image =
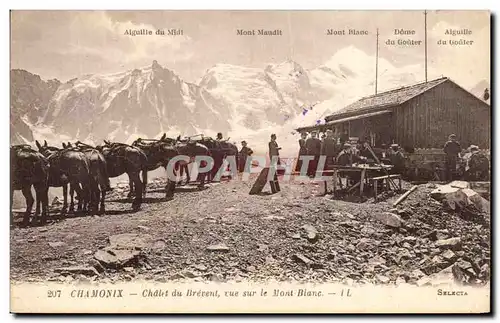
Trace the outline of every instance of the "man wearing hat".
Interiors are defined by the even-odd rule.
[[[329,128],[326,132],[326,137],[323,139],[321,147],[321,155],[326,157],[325,164],[325,169],[330,169],[333,164],[335,163],[335,159],[337,154],[336,147],[336,141],[333,135],[333,131]]]
[[[247,147],[247,142],[245,141],[241,141],[242,147],[239,153],[240,154],[239,159],[239,171],[241,172],[245,171],[245,164],[246,166],[247,157],[252,155],[253,154],[253,150],[251,148]],[[246,170],[247,172],[248,170],[248,169]]]
[[[352,147],[350,143],[345,143],[342,150],[338,155],[336,159],[336,164],[342,166],[351,166],[353,163]]]
[[[394,143],[395,144],[391,144],[391,153],[389,157],[390,160],[392,165],[394,166],[391,171],[395,174],[403,174],[405,170],[405,160],[404,156],[401,151],[399,145]]]
[[[448,141],[445,144],[443,150],[446,155],[445,160],[445,164],[446,180],[453,181],[456,173],[457,165],[457,161],[460,157],[461,147],[459,143],[456,139],[456,134],[451,134]]]
[[[486,155],[479,151],[479,147],[475,145],[471,145],[469,148],[471,153],[467,163],[466,180],[471,181],[485,181],[489,180],[489,160]]]
[[[300,172],[302,167],[302,163],[301,156],[303,156],[307,155],[307,150],[306,145],[307,135],[309,135],[305,132],[302,132],[301,135],[301,139],[299,139],[299,152],[297,161],[295,171]]]
[[[271,161],[273,161],[273,157],[277,159],[277,165],[281,165],[281,162],[279,156],[279,150],[281,150],[281,148],[276,141],[277,137],[276,134],[271,134],[271,140],[268,145],[269,147],[269,156]]]
[[[308,176],[315,176],[317,168],[317,166],[321,152],[321,143],[320,139],[317,138],[317,131],[313,131],[311,134],[311,137],[306,140],[306,146],[307,152],[309,156],[313,156],[314,158],[309,164],[308,172]]]

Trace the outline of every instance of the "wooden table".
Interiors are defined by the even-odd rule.
[[[332,166],[333,180],[333,191],[335,195],[337,188],[338,173],[355,172],[353,173],[360,172],[360,181],[347,189],[351,190],[359,185],[360,189],[360,196],[363,196],[364,186],[365,179],[367,175],[367,171],[380,172],[384,170],[384,169],[389,170],[394,166],[392,165],[373,165],[355,164],[351,166],[344,166],[334,165]],[[326,191],[326,181],[325,183],[325,193]]]

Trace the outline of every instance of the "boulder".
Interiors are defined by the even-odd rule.
[[[140,254],[140,251],[132,249],[119,249],[111,246],[99,250],[94,254],[94,258],[105,267],[112,268],[121,268],[135,265],[138,261],[138,258]]]
[[[482,197],[480,194],[462,184],[457,184],[458,187],[453,186],[451,184],[443,185],[434,190],[429,195],[434,199],[441,202],[450,209],[456,211],[472,206],[479,212],[490,213],[490,202]]]

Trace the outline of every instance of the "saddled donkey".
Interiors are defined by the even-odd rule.
[[[205,146],[209,149],[210,153],[214,160],[214,166],[210,173],[210,180],[213,180],[219,170],[223,165],[225,159],[229,156],[234,156],[236,165],[238,165],[239,154],[238,153],[238,148],[233,144],[227,141],[218,141],[211,138],[203,137],[200,139],[196,140],[196,142]]]
[[[117,177],[125,173],[128,174],[131,191],[134,186],[136,190],[135,198],[132,203],[132,207],[134,210],[138,210],[142,203],[142,194],[143,186],[140,177],[140,172],[147,169],[147,156],[141,149],[122,143],[113,143],[105,140],[103,146],[96,146],[96,149],[100,151],[106,159],[107,171],[109,177]]]
[[[78,211],[82,211],[86,212],[91,196],[90,169],[88,160],[84,153],[71,148],[63,149],[51,146],[49,146],[45,140],[43,145],[36,141],[37,148],[42,154],[48,158],[50,166],[49,171],[49,187],[62,187],[64,199],[62,213],[66,213],[67,209],[67,205],[68,183],[71,187],[70,196],[71,199],[69,208],[70,212],[74,212],[74,191],[76,191],[78,198]]]
[[[36,195],[36,205],[35,218],[40,214],[39,201],[42,207],[42,215],[40,220],[43,224],[46,221],[48,213],[48,185],[49,167],[48,160],[41,154],[33,149],[28,145],[17,145],[10,148],[11,176],[11,203],[10,201],[11,222],[13,225],[14,221],[12,212],[13,196],[15,190],[21,190],[26,200],[26,210],[24,215],[23,224],[27,225],[30,221],[30,217],[34,201],[31,190],[32,185],[34,187]]]
[[[148,178],[147,177],[147,173],[160,167],[164,167],[166,171],[169,163],[173,158],[179,155],[177,150],[173,143],[154,139],[143,139],[139,138],[133,142],[132,146],[139,148],[146,154],[148,162],[147,165],[147,169],[142,171],[143,195],[146,194]],[[165,188],[166,198],[172,198],[175,190],[175,181],[173,184],[171,180],[167,175],[167,183]]]
[[[192,163],[196,161],[196,156],[208,156],[212,157],[210,152],[208,148],[202,144],[195,141],[189,139],[185,140],[181,140],[179,135],[178,139],[168,138],[165,133],[162,136],[159,141],[169,145],[174,145],[179,154],[180,155],[184,155],[190,157],[190,161],[188,163]],[[186,162],[180,160],[175,166],[175,171],[181,170],[181,177],[183,168],[187,172],[188,183],[190,177],[188,168]],[[200,182],[199,186],[204,187],[205,182],[208,177],[209,179],[209,172],[198,173],[198,179]],[[206,161],[201,160],[199,166],[204,167],[208,166],[207,165]]]
[[[75,143],[76,147],[72,147],[71,143],[65,144],[63,142],[63,146],[66,150],[72,148],[84,153],[87,158],[89,163],[91,184],[91,206],[92,210],[98,210],[98,213],[103,214],[105,213],[105,200],[106,192],[111,190],[110,183],[107,171],[107,166],[106,161],[102,153],[92,146],[82,143],[79,141]]]

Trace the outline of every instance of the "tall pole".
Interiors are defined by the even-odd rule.
[[[427,83],[428,78],[427,75],[427,39],[427,12],[425,9],[424,14],[424,21],[425,43],[424,41],[425,45],[425,82]]]
[[[375,94],[377,94],[378,86],[378,65],[379,47],[379,31],[377,27],[376,40],[376,58],[375,81]]]

